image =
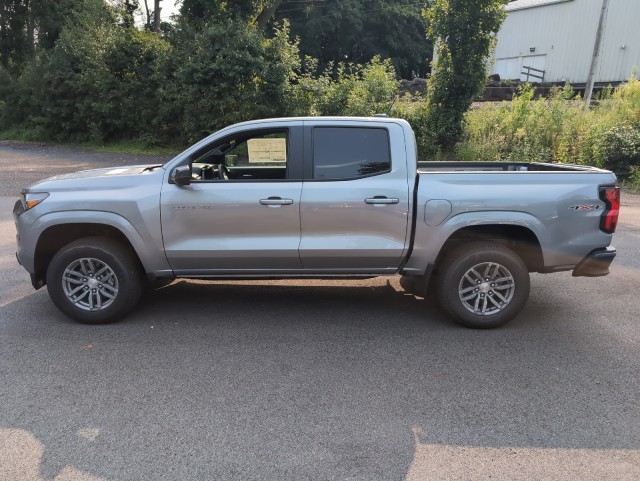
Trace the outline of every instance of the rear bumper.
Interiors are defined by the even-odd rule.
[[[597,249],[589,253],[575,268],[572,275],[575,277],[583,276],[590,277],[596,277],[608,275],[610,272],[609,267],[616,255],[616,249],[610,246],[605,248]]]

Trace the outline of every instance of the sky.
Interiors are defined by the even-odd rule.
[[[161,0],[160,6],[161,8],[161,21],[169,21],[171,16],[178,13],[182,0]],[[139,0],[139,9],[136,20],[136,24],[142,25],[144,24],[145,8],[145,0]],[[154,0],[147,0],[148,5],[150,10],[154,9],[153,8]]]
[[[171,15],[178,13],[180,6],[182,2],[181,0],[162,0],[160,4],[161,8],[161,16],[162,20],[168,20]],[[142,3],[144,2],[139,2]]]

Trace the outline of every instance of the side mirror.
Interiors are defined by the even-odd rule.
[[[191,167],[188,165],[184,165],[176,167],[172,170],[170,177],[170,183],[171,183],[183,186],[190,185],[191,181]]]

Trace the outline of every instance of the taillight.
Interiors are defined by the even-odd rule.
[[[600,229],[605,232],[611,234],[615,232],[617,226],[619,213],[620,201],[620,187],[608,186],[606,187],[600,187],[600,193],[599,191],[600,198],[606,205],[605,210],[602,215],[600,222]]]

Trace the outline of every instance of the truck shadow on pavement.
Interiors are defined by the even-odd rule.
[[[354,312],[360,321],[388,323],[419,322],[434,327],[439,324],[453,328],[453,324],[432,300],[426,301],[404,292],[396,278],[379,278],[362,281],[199,281],[176,280],[172,284],[155,289],[151,288],[146,291],[135,314],[145,314],[159,309],[163,312],[184,313],[180,317],[182,322],[225,322],[231,320],[235,322],[299,322],[304,324],[322,322],[341,322],[346,319],[354,320]]]
[[[450,481],[508,479],[563,480],[598,481],[615,478],[620,481],[635,481],[640,471],[640,450],[612,450],[491,447],[434,445],[420,439],[426,435],[417,426],[413,431],[415,438],[415,450],[413,460],[404,479],[408,481],[425,481],[431,479],[446,479]],[[30,432],[20,429],[0,428],[0,479],[11,481],[47,481],[40,473],[44,447]],[[109,481],[104,478],[87,473],[67,464],[51,481]],[[99,429],[86,429],[77,431],[77,436],[93,441],[99,436]]]

